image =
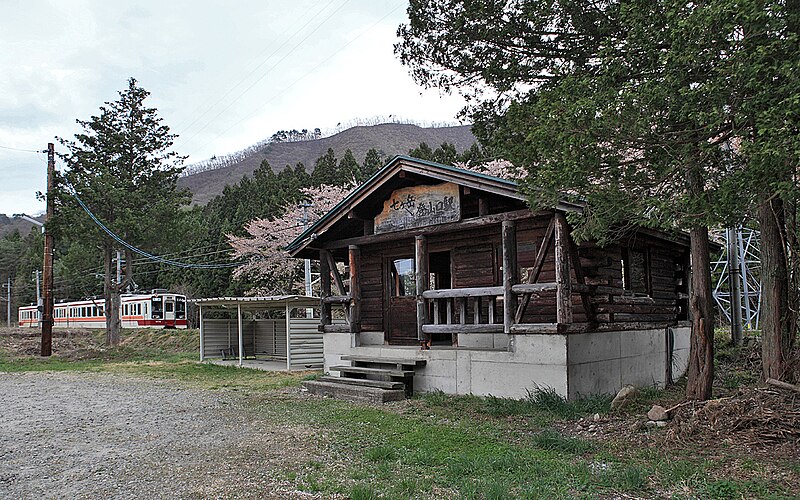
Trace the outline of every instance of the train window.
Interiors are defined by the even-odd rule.
[[[141,303],[140,303],[136,305],[137,312],[136,313],[137,315],[141,315]]]
[[[185,319],[186,307],[185,299],[181,298],[176,298],[176,318],[179,319]]]
[[[174,304],[174,303],[170,301],[165,303],[165,312],[173,312]]]

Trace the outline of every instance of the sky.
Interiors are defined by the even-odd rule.
[[[192,0],[82,1],[0,0],[0,214],[43,213],[44,203],[36,199],[36,191],[46,191],[46,155],[41,153],[55,137],[71,138],[81,130],[75,121],[97,115],[103,102],[114,101],[132,76],[151,94],[147,101],[178,137],[173,148],[191,163],[245,148],[281,130],[320,128],[324,134],[360,120],[399,118],[422,124],[457,124],[456,116],[465,104],[461,98],[417,86],[393,53],[397,26],[406,21],[406,0]]]

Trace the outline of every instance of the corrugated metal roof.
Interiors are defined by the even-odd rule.
[[[234,307],[240,305],[250,308],[257,307],[266,309],[273,308],[277,309],[290,305],[300,307],[315,307],[320,305],[320,298],[316,297],[296,295],[281,295],[279,296],[230,297],[222,297],[191,299],[186,301],[202,306]]]

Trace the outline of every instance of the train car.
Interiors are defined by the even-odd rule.
[[[186,309],[186,299],[183,295],[159,291],[145,294],[123,294],[121,297],[120,314],[122,328],[187,328]],[[101,298],[69,302],[54,303],[54,327],[93,328],[105,328],[105,300]],[[40,316],[36,306],[19,307],[19,326],[35,328],[40,325]]]

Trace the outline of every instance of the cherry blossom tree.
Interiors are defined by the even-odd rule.
[[[304,217],[307,213],[308,225],[313,224],[343,199],[352,189],[353,185],[341,186],[322,185],[301,190],[306,203],[287,205],[282,216],[272,219],[255,219],[246,224],[245,229],[249,235],[242,237],[227,234],[229,243],[233,249],[233,258],[245,262],[234,270],[233,276],[238,279],[248,278],[258,284],[250,292],[256,295],[267,295],[299,293],[303,290],[303,271],[302,260],[291,258],[284,248],[304,231]]]

